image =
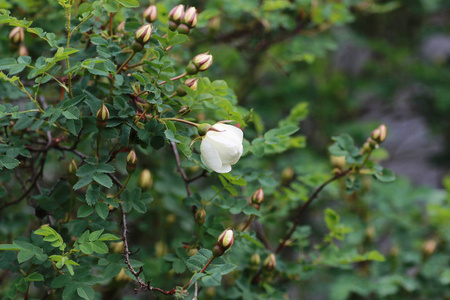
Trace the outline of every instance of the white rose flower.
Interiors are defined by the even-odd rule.
[[[209,130],[204,137],[200,146],[201,154],[201,159],[204,165],[218,173],[227,173],[231,171],[231,165],[236,164],[243,152],[243,131],[235,126],[218,123],[211,127],[218,131]]]

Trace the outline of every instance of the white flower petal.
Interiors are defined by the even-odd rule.
[[[215,171],[221,168],[222,168],[222,162],[213,144],[206,138],[204,138],[201,143],[200,149],[201,153],[201,159],[203,164],[209,168]]]
[[[226,173],[230,172],[232,168],[231,167],[229,164],[225,164],[219,168],[214,170],[215,172],[220,173]]]
[[[219,143],[229,145],[231,146],[242,145],[243,138],[243,134],[242,130],[234,126],[219,123],[212,126],[218,131],[211,130],[207,132],[207,137]]]

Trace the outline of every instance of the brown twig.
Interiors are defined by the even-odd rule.
[[[303,205],[302,204],[298,210],[294,223],[289,231],[285,236],[278,246],[275,251],[275,253],[278,253],[282,251],[286,246],[287,241],[289,240],[299,224],[302,214],[306,209],[318,195],[324,187],[325,187],[330,183],[340,178],[347,176],[351,171],[351,169],[348,169],[340,173],[337,173],[332,177],[326,181],[321,185],[315,189],[306,202]]]
[[[189,181],[184,170],[181,166],[180,157],[175,142],[171,141],[171,143],[175,157],[177,165],[177,168],[180,173],[185,184],[186,190],[189,197],[192,196],[192,192],[190,188]]]

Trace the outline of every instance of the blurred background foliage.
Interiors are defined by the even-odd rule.
[[[359,191],[346,193],[346,182],[340,182],[327,188],[319,197],[294,235],[299,256],[287,251],[283,255],[298,263],[276,266],[283,275],[280,285],[287,293],[272,291],[270,285],[263,286],[267,299],[282,299],[284,293],[293,299],[450,299],[450,176],[449,172],[450,160],[450,2],[442,0],[402,0],[394,1],[322,0],[213,0],[209,1],[187,1],[183,4],[195,6],[201,12],[198,27],[191,35],[190,52],[183,49],[174,49],[175,59],[185,59],[209,49],[215,58],[208,75],[212,79],[224,79],[235,93],[239,105],[255,111],[254,124],[246,129],[245,137],[250,140],[273,128],[296,107],[302,133],[306,138],[306,148],[267,156],[256,161],[252,155],[242,159],[237,173],[245,173],[246,166],[259,166],[261,170],[248,185],[248,195],[261,184],[265,185],[266,203],[261,212],[268,236],[281,236],[288,228],[288,224],[279,224],[279,218],[287,216],[297,203],[305,200],[311,189],[325,180],[332,170],[327,149],[331,142],[330,136],[348,132],[360,146],[374,127],[383,122],[388,125],[388,139],[376,155],[383,165],[391,168],[400,176],[395,182],[379,184],[366,177]],[[153,160],[151,151],[147,162],[143,158],[141,168],[150,168],[154,177],[154,205],[144,216],[131,214],[132,224],[131,243],[142,247],[140,257],[146,266],[144,271],[154,284],[164,286],[167,279],[176,276],[163,256],[174,251],[194,229],[188,211],[180,209],[178,200],[184,197],[183,181],[179,178],[174,180],[174,165],[164,163],[164,159]],[[0,8],[10,9],[15,17],[35,20],[33,25],[47,31],[64,30],[64,18],[56,0],[0,0]],[[30,222],[36,222],[33,209],[24,206],[12,208],[8,214],[2,214],[0,222],[0,238],[6,240],[25,233]],[[323,220],[328,207],[339,215],[342,225],[349,228],[338,248],[330,247],[329,256],[314,257],[329,230]],[[200,291],[200,299],[251,299],[236,279],[235,272],[246,272],[239,268],[225,278],[224,286]],[[341,259],[346,255],[355,262],[355,254],[377,249],[385,258],[385,262],[362,261],[349,264]],[[12,100],[22,95],[5,82],[0,82],[0,98]],[[41,41],[27,37],[26,45],[31,56],[41,56]],[[1,27],[0,53],[9,53],[8,40],[9,27]],[[157,2],[160,15],[179,2],[167,0]],[[65,173],[55,164],[53,173],[46,179],[50,182]],[[295,179],[290,183],[282,175],[291,166]],[[122,299],[135,299],[129,287],[123,293]],[[163,298],[156,295],[140,294],[142,298]],[[244,246],[234,249],[235,253],[246,252]],[[117,21],[127,18],[127,14],[117,14]],[[5,252],[0,261],[7,262],[9,254]],[[150,2],[140,0],[142,8]],[[9,288],[2,284],[1,291]],[[104,288],[116,289],[117,285]]]

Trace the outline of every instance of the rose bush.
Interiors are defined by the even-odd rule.
[[[227,173],[231,171],[231,166],[237,163],[243,152],[243,134],[242,130],[234,126],[220,123],[217,123],[207,132],[202,141],[200,149],[201,151],[201,159],[204,165],[218,173]]]

